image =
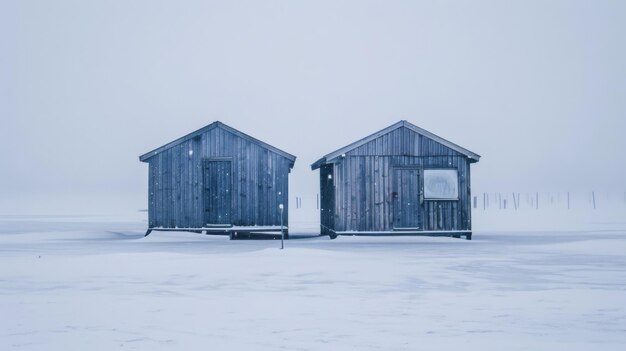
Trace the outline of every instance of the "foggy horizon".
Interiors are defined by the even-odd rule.
[[[319,191],[318,173],[310,170],[310,164],[327,154],[403,119],[482,156],[472,167],[472,195],[493,191],[609,192],[621,195],[626,189],[626,139],[622,136],[626,127],[626,53],[625,24],[626,2],[612,1],[499,2],[491,1],[437,3],[423,2],[253,2],[228,3],[191,1],[171,5],[146,1],[120,2],[29,1],[0,4],[1,51],[0,110],[2,117],[0,214],[17,212],[98,211],[103,207],[141,209],[147,206],[147,165],[138,161],[138,156],[217,120],[298,157],[290,177],[290,196],[314,198]]]

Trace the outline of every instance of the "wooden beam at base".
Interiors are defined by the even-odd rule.
[[[149,228],[144,236],[145,237],[149,235],[153,231],[165,231],[182,232],[180,231],[212,235],[228,235],[230,239],[238,239],[239,237],[264,239],[263,235],[268,238],[277,236],[280,237],[281,229],[272,227],[226,227],[220,228],[212,227],[204,228]],[[289,231],[287,227],[284,227],[285,239],[289,239]]]
[[[342,236],[419,236],[442,237],[449,237],[460,238],[463,236],[465,236],[467,240],[471,240],[472,235],[472,231],[385,231],[375,232],[371,231],[367,232],[337,232],[331,231],[331,239],[333,239],[337,236],[341,235]]]

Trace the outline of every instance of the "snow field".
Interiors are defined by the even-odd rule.
[[[415,237],[341,237],[334,241],[320,237],[289,240],[281,252],[278,241],[230,241],[225,237],[184,233],[156,232],[144,239],[142,222],[55,221],[53,225],[41,220],[11,220],[4,218],[0,224],[0,350],[134,349],[139,350],[201,349],[236,350],[440,350],[458,348],[469,350],[590,350],[622,350],[626,341],[626,231],[533,232],[519,233],[475,233],[475,240]]]

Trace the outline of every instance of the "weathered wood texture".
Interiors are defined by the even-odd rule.
[[[204,162],[203,169],[203,184],[204,224],[231,224],[232,199],[231,193],[232,189],[232,161],[228,160],[211,160],[209,159]]]
[[[419,231],[440,231],[471,230],[470,158],[414,131],[402,126],[348,152],[320,168],[320,178],[322,206],[321,225],[336,231],[379,232],[408,229]],[[436,201],[423,199],[423,170],[431,168],[457,169],[459,181],[459,200],[448,200]],[[332,187],[327,181],[328,173],[333,175]]]
[[[394,229],[420,229],[421,220],[420,207],[420,169],[411,167],[413,168],[394,168],[391,199],[393,203]]]
[[[335,191],[333,169],[333,165],[331,164],[320,167],[320,200],[321,208],[320,206],[321,234],[328,235],[328,230],[334,228],[335,214]]]
[[[284,203],[284,224],[288,226],[288,175],[295,159],[289,159],[257,142],[243,137],[218,125],[166,149],[161,150],[145,159],[149,164],[149,227],[154,228],[200,228],[223,224],[238,226],[280,226],[280,213],[277,205]]]

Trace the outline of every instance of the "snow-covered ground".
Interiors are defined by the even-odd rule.
[[[156,232],[143,239],[145,224],[140,221],[121,222],[103,218],[41,217],[0,217],[0,349],[49,350],[173,349],[252,350],[554,350],[624,350],[626,346],[626,230],[615,229],[560,232],[475,232],[475,240],[414,237],[341,237],[333,241],[323,237],[302,237],[286,242],[286,250],[279,250],[279,241],[229,241],[226,237],[181,233]]]

